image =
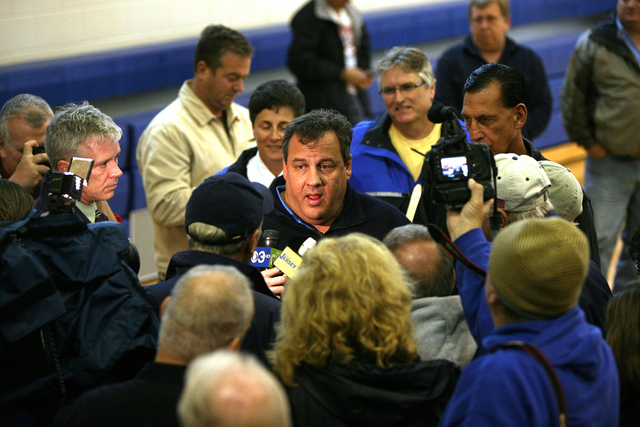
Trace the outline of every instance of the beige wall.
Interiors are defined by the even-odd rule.
[[[292,14],[307,0],[75,0],[0,0],[0,66],[143,45],[187,38],[197,37],[201,29],[211,23],[218,23],[240,30],[287,23]],[[363,12],[387,9],[391,3],[394,8],[411,5],[452,1],[441,0],[351,0]]]

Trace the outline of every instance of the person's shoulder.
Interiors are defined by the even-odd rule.
[[[463,54],[464,46],[465,46],[463,42],[462,42],[455,44],[446,49],[440,56],[438,62],[442,60],[443,59],[448,59],[457,58]]]
[[[315,0],[310,0],[302,5],[294,14],[292,18],[292,22],[299,21],[303,19],[310,19],[315,18]]]
[[[166,132],[179,131],[184,124],[185,120],[192,121],[193,119],[179,98],[177,98],[154,116],[148,124],[140,140],[141,145],[152,140]]]
[[[363,139],[366,134],[372,127],[377,121],[371,120],[366,121],[362,121],[356,124],[353,129],[353,136],[351,146],[352,151],[360,147]]]
[[[249,110],[245,107],[235,102],[233,102],[229,108],[232,113],[233,114],[242,118],[247,118],[245,119],[249,120]]]
[[[76,425],[109,425],[114,415],[118,413],[122,408],[122,404],[126,405],[135,394],[131,394],[131,386],[135,379],[121,383],[102,386],[89,391],[80,396],[72,403],[58,414],[54,421],[53,426]]]
[[[363,213],[365,217],[376,218],[388,222],[394,220],[401,224],[407,224],[411,222],[408,219],[401,211],[391,204],[359,191],[352,188],[362,208]]]

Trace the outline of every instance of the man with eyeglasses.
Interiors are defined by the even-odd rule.
[[[550,120],[552,108],[552,99],[545,69],[542,60],[534,50],[518,44],[506,35],[511,25],[509,0],[469,0],[468,11],[470,33],[461,44],[453,46],[443,53],[438,60],[435,74],[439,82],[435,100],[445,105],[454,107],[460,112],[463,107],[463,88],[466,81],[473,71],[486,63],[500,63],[516,68],[525,76],[526,84],[530,91],[530,102],[527,106],[528,112],[528,119],[522,130],[523,136],[530,140],[540,135],[546,128]]]
[[[437,142],[441,135],[441,124],[432,123],[427,117],[435,94],[435,79],[431,65],[426,54],[419,49],[411,47],[395,47],[386,52],[377,67],[377,72],[380,77],[380,93],[388,110],[376,120],[361,122],[355,127],[351,149],[353,173],[350,182],[355,189],[391,203],[413,220],[414,204],[410,204],[412,192],[416,191],[415,201],[419,199],[420,188],[415,186],[421,182],[421,174],[425,153]]]

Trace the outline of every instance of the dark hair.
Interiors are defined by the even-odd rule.
[[[403,265],[409,277],[412,279],[414,287],[413,293],[415,298],[434,297],[442,297],[452,295],[454,284],[454,261],[450,254],[434,241],[428,230],[424,225],[416,224],[409,224],[397,227],[390,231],[384,238],[383,243],[392,253],[407,245],[418,242],[431,242],[436,245],[437,251],[439,255],[435,267],[431,269],[427,268],[425,263],[422,263],[420,271],[410,271],[408,266]]]
[[[637,396],[637,392],[640,387],[640,353],[638,349],[640,345],[640,281],[635,280],[629,283],[624,291],[610,300],[607,306],[606,321],[607,328],[606,341],[610,346],[617,364],[620,381],[621,395],[622,400],[628,399],[633,396]]]
[[[468,12],[469,18],[471,17],[473,8],[476,7],[481,9],[486,7],[493,3],[497,3],[499,6],[503,17],[508,18],[510,15],[510,4],[509,0],[471,0],[468,6]]]
[[[265,109],[270,109],[280,107],[288,107],[292,109],[295,118],[304,114],[305,106],[305,100],[303,94],[295,85],[281,79],[268,81],[258,86],[252,93],[248,106],[251,123],[253,123],[259,113]]]
[[[340,149],[343,160],[346,164],[349,158],[351,141],[353,133],[350,123],[345,116],[334,110],[322,109],[317,109],[297,118],[289,123],[284,134],[282,148],[284,161],[288,162],[288,147],[290,139],[294,134],[297,135],[301,143],[305,145],[319,139],[328,131],[334,131],[340,143]]]
[[[529,103],[529,92],[524,77],[521,72],[514,68],[502,64],[494,63],[486,64],[477,69],[470,75],[465,84],[463,90],[463,94],[470,93],[477,93],[488,87],[490,84],[495,83],[499,85],[503,104],[506,108],[512,108],[521,103],[528,107]]]
[[[207,64],[208,68],[213,72],[221,65],[221,59],[224,54],[228,52],[234,53],[242,57],[251,57],[253,54],[253,49],[250,43],[243,35],[236,31],[221,25],[209,25],[201,32],[201,36],[196,48],[194,59],[194,70],[197,69],[198,62],[203,61]]]
[[[24,188],[18,184],[5,179],[0,179],[0,221],[18,221],[25,217],[31,210],[34,206],[34,200],[30,193]]]

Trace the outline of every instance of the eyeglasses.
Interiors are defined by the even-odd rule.
[[[425,84],[425,80],[420,82],[415,84],[413,83],[406,83],[401,85],[397,87],[393,86],[381,88],[379,92],[382,96],[386,97],[390,97],[395,95],[397,89],[401,94],[405,95],[413,92],[417,88]]]

